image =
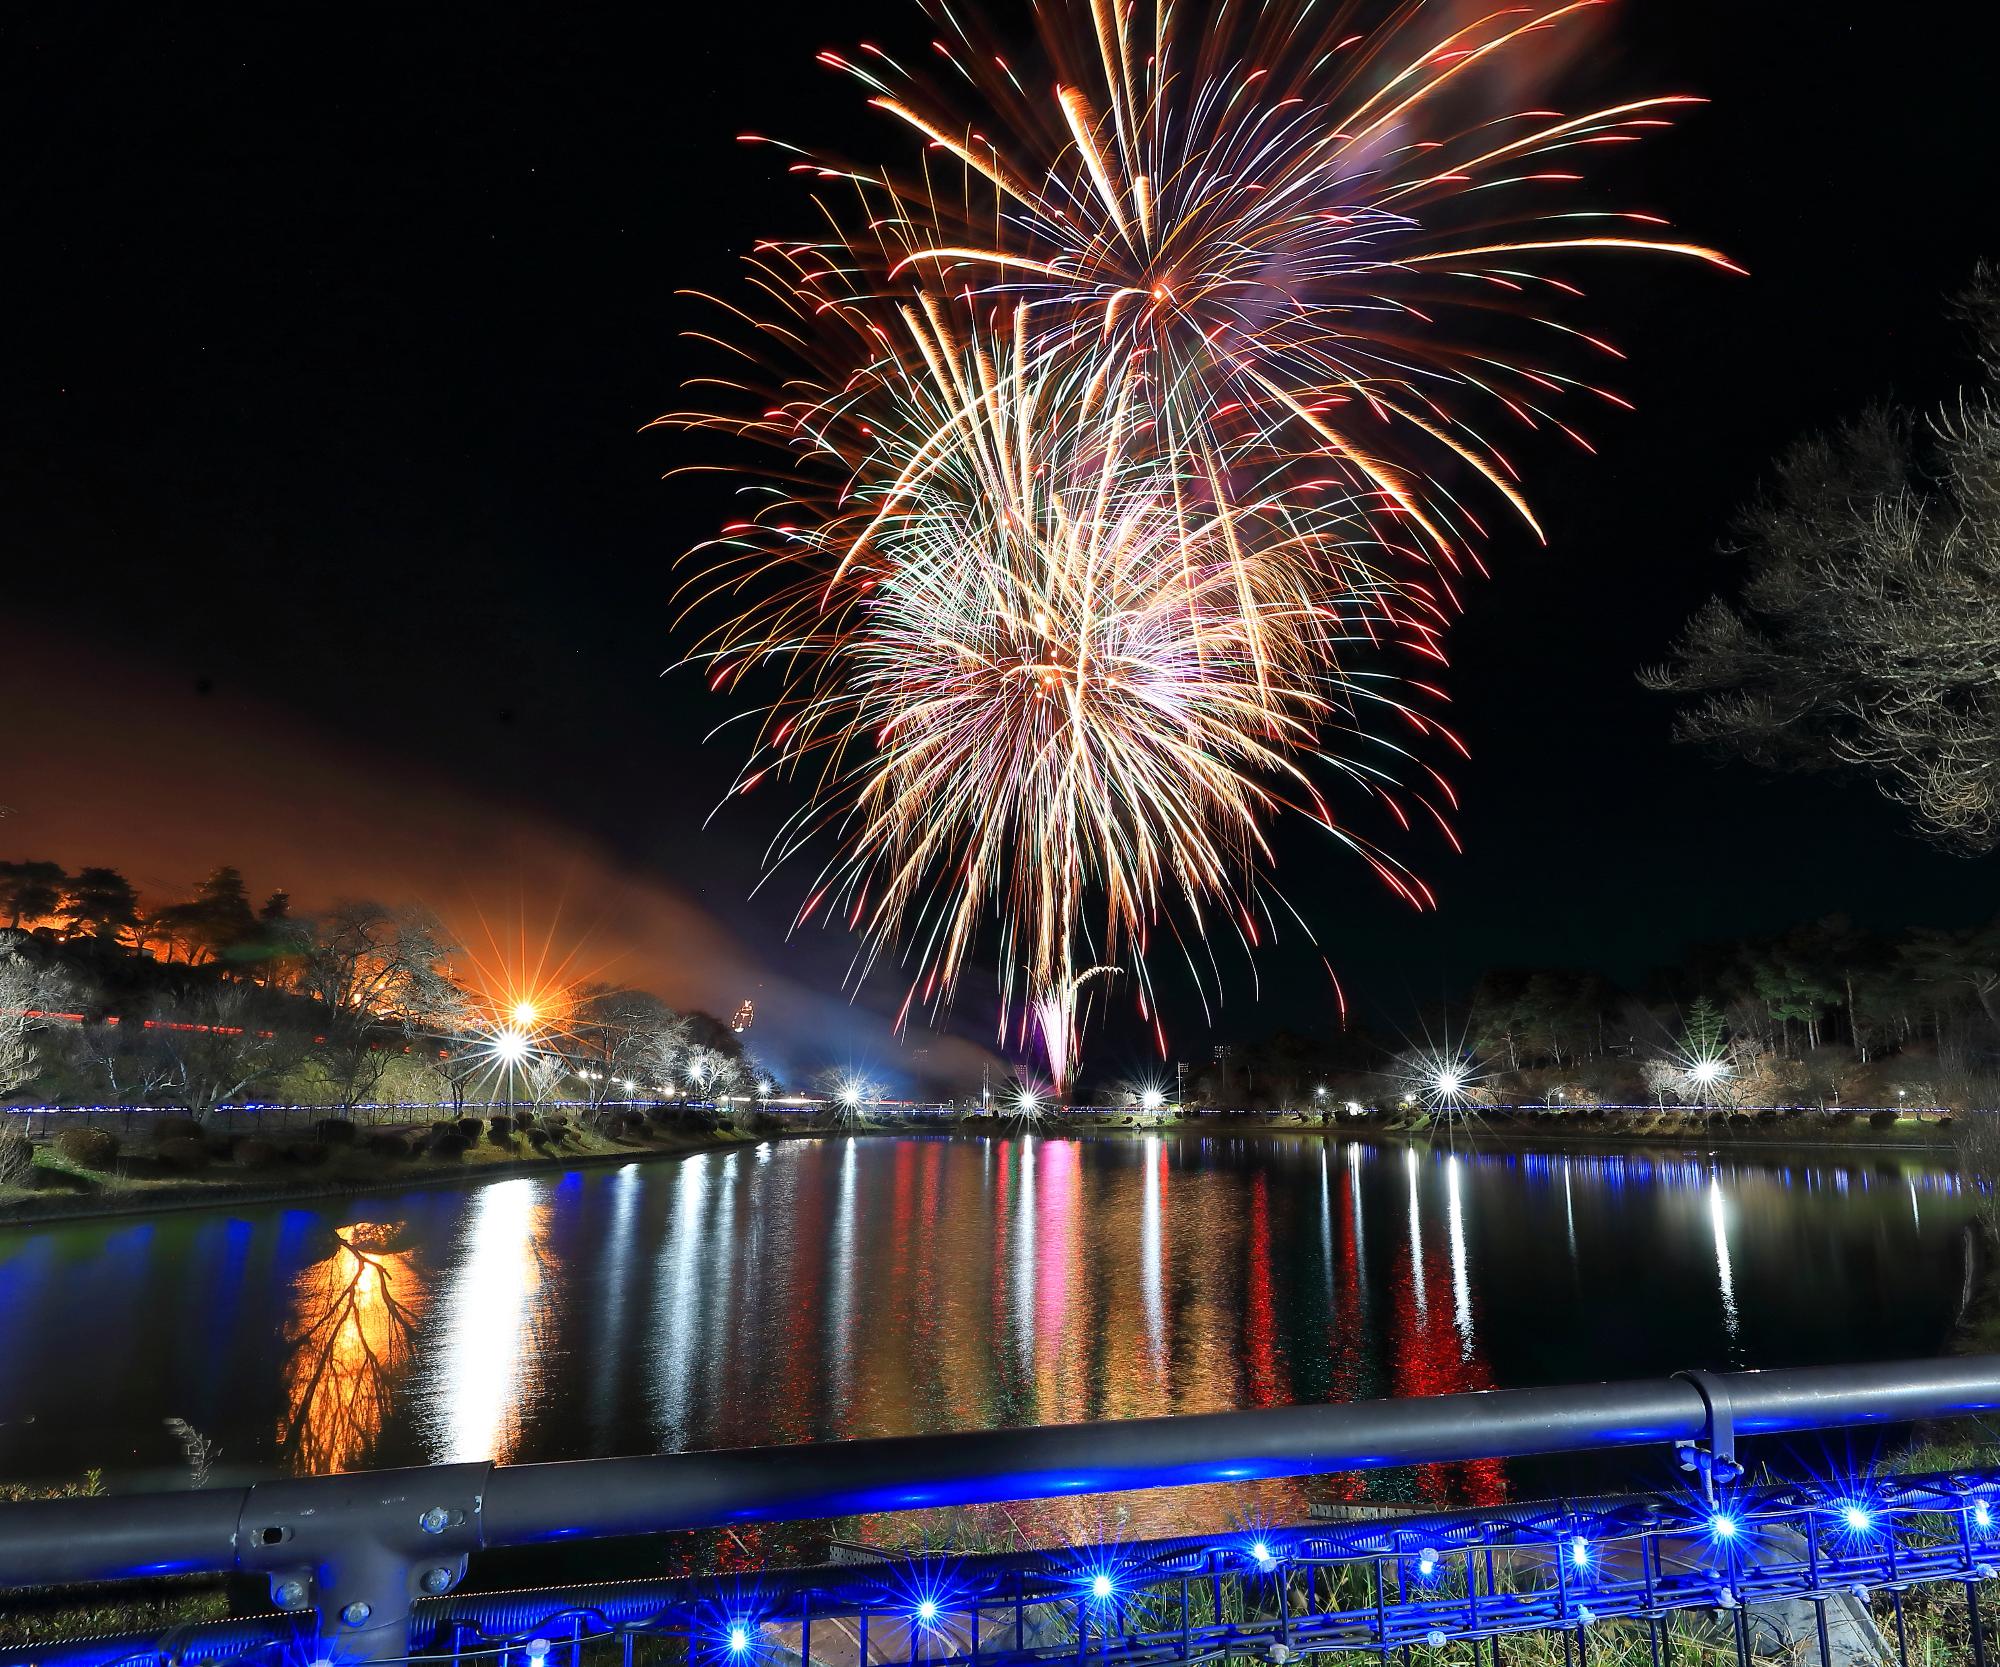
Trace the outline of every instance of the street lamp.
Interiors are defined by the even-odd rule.
[[[525,1030],[514,1026],[503,1026],[494,1035],[491,1045],[494,1056],[505,1066],[507,1089],[506,1105],[510,1120],[514,1109],[514,1073],[517,1066],[524,1062],[530,1052],[530,1040]]]
[[[1142,1092],[1140,1099],[1142,1108],[1149,1113],[1157,1113],[1162,1107],[1164,1103],[1164,1095],[1159,1089],[1149,1088]]]

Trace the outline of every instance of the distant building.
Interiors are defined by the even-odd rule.
[[[747,1031],[752,1027],[754,1020],[754,1002],[746,997],[736,1009],[731,1022],[732,1029],[739,1034]]]

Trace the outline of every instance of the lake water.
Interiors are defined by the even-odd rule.
[[[1961,1307],[1971,1203],[1947,1167],[1907,1156],[1459,1150],[1305,1137],[944,1137],[784,1140],[674,1160],[329,1201],[0,1231],[0,1476],[57,1479],[99,1467],[117,1488],[184,1481],[168,1419],[185,1419],[220,1447],[215,1479],[451,1460],[563,1458],[1105,1418],[1670,1373],[1685,1367],[1769,1366],[1937,1354]],[[1509,1480],[1491,1465],[1452,1467],[1415,1484],[1436,1497],[1497,1498]]]

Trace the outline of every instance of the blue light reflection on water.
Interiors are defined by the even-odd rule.
[[[169,1480],[178,1454],[161,1421],[187,1417],[221,1446],[220,1476],[252,1475],[278,1462],[287,1414],[285,1339],[310,1327],[299,1307],[338,1251],[337,1229],[382,1247],[410,1332],[359,1450],[370,1465],[491,1456],[520,1460],[1203,1410],[1267,1400],[1341,1398],[1935,1351],[1952,1325],[1970,1203],[1953,1174],[1916,1156],[1410,1149],[1319,1137],[1150,1136],[1082,1141],[1047,1135],[781,1142],[678,1160],[278,1209],[209,1212],[0,1232],[0,1474],[57,1478],[97,1465],[127,1482]],[[335,1327],[333,1355],[365,1377],[385,1323],[378,1304]]]

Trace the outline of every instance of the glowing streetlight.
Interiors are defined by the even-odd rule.
[[[1164,1095],[1159,1089],[1149,1088],[1141,1093],[1140,1102],[1143,1109],[1149,1113],[1159,1111],[1164,1103]]]
[[[1453,1097],[1460,1093],[1465,1084],[1464,1074],[1455,1068],[1448,1067],[1438,1072],[1434,1082],[1435,1090],[1442,1096]]]
[[[1037,1112],[1040,1104],[1039,1096],[1031,1090],[1023,1089],[1016,1096],[1015,1105],[1017,1112],[1024,1117],[1033,1117]]]
[[[516,1027],[524,1031],[532,1027],[539,1018],[538,1009],[532,1001],[522,999],[514,1005],[511,1014],[512,1023]]]
[[[526,1059],[530,1045],[528,1035],[519,1028],[508,1026],[499,1029],[492,1038],[491,1046],[493,1054],[503,1063],[511,1067]]]
[[[1705,1087],[1714,1083],[1724,1075],[1724,1065],[1719,1059],[1705,1058],[1694,1062],[1689,1071],[1688,1075],[1695,1084]]]

